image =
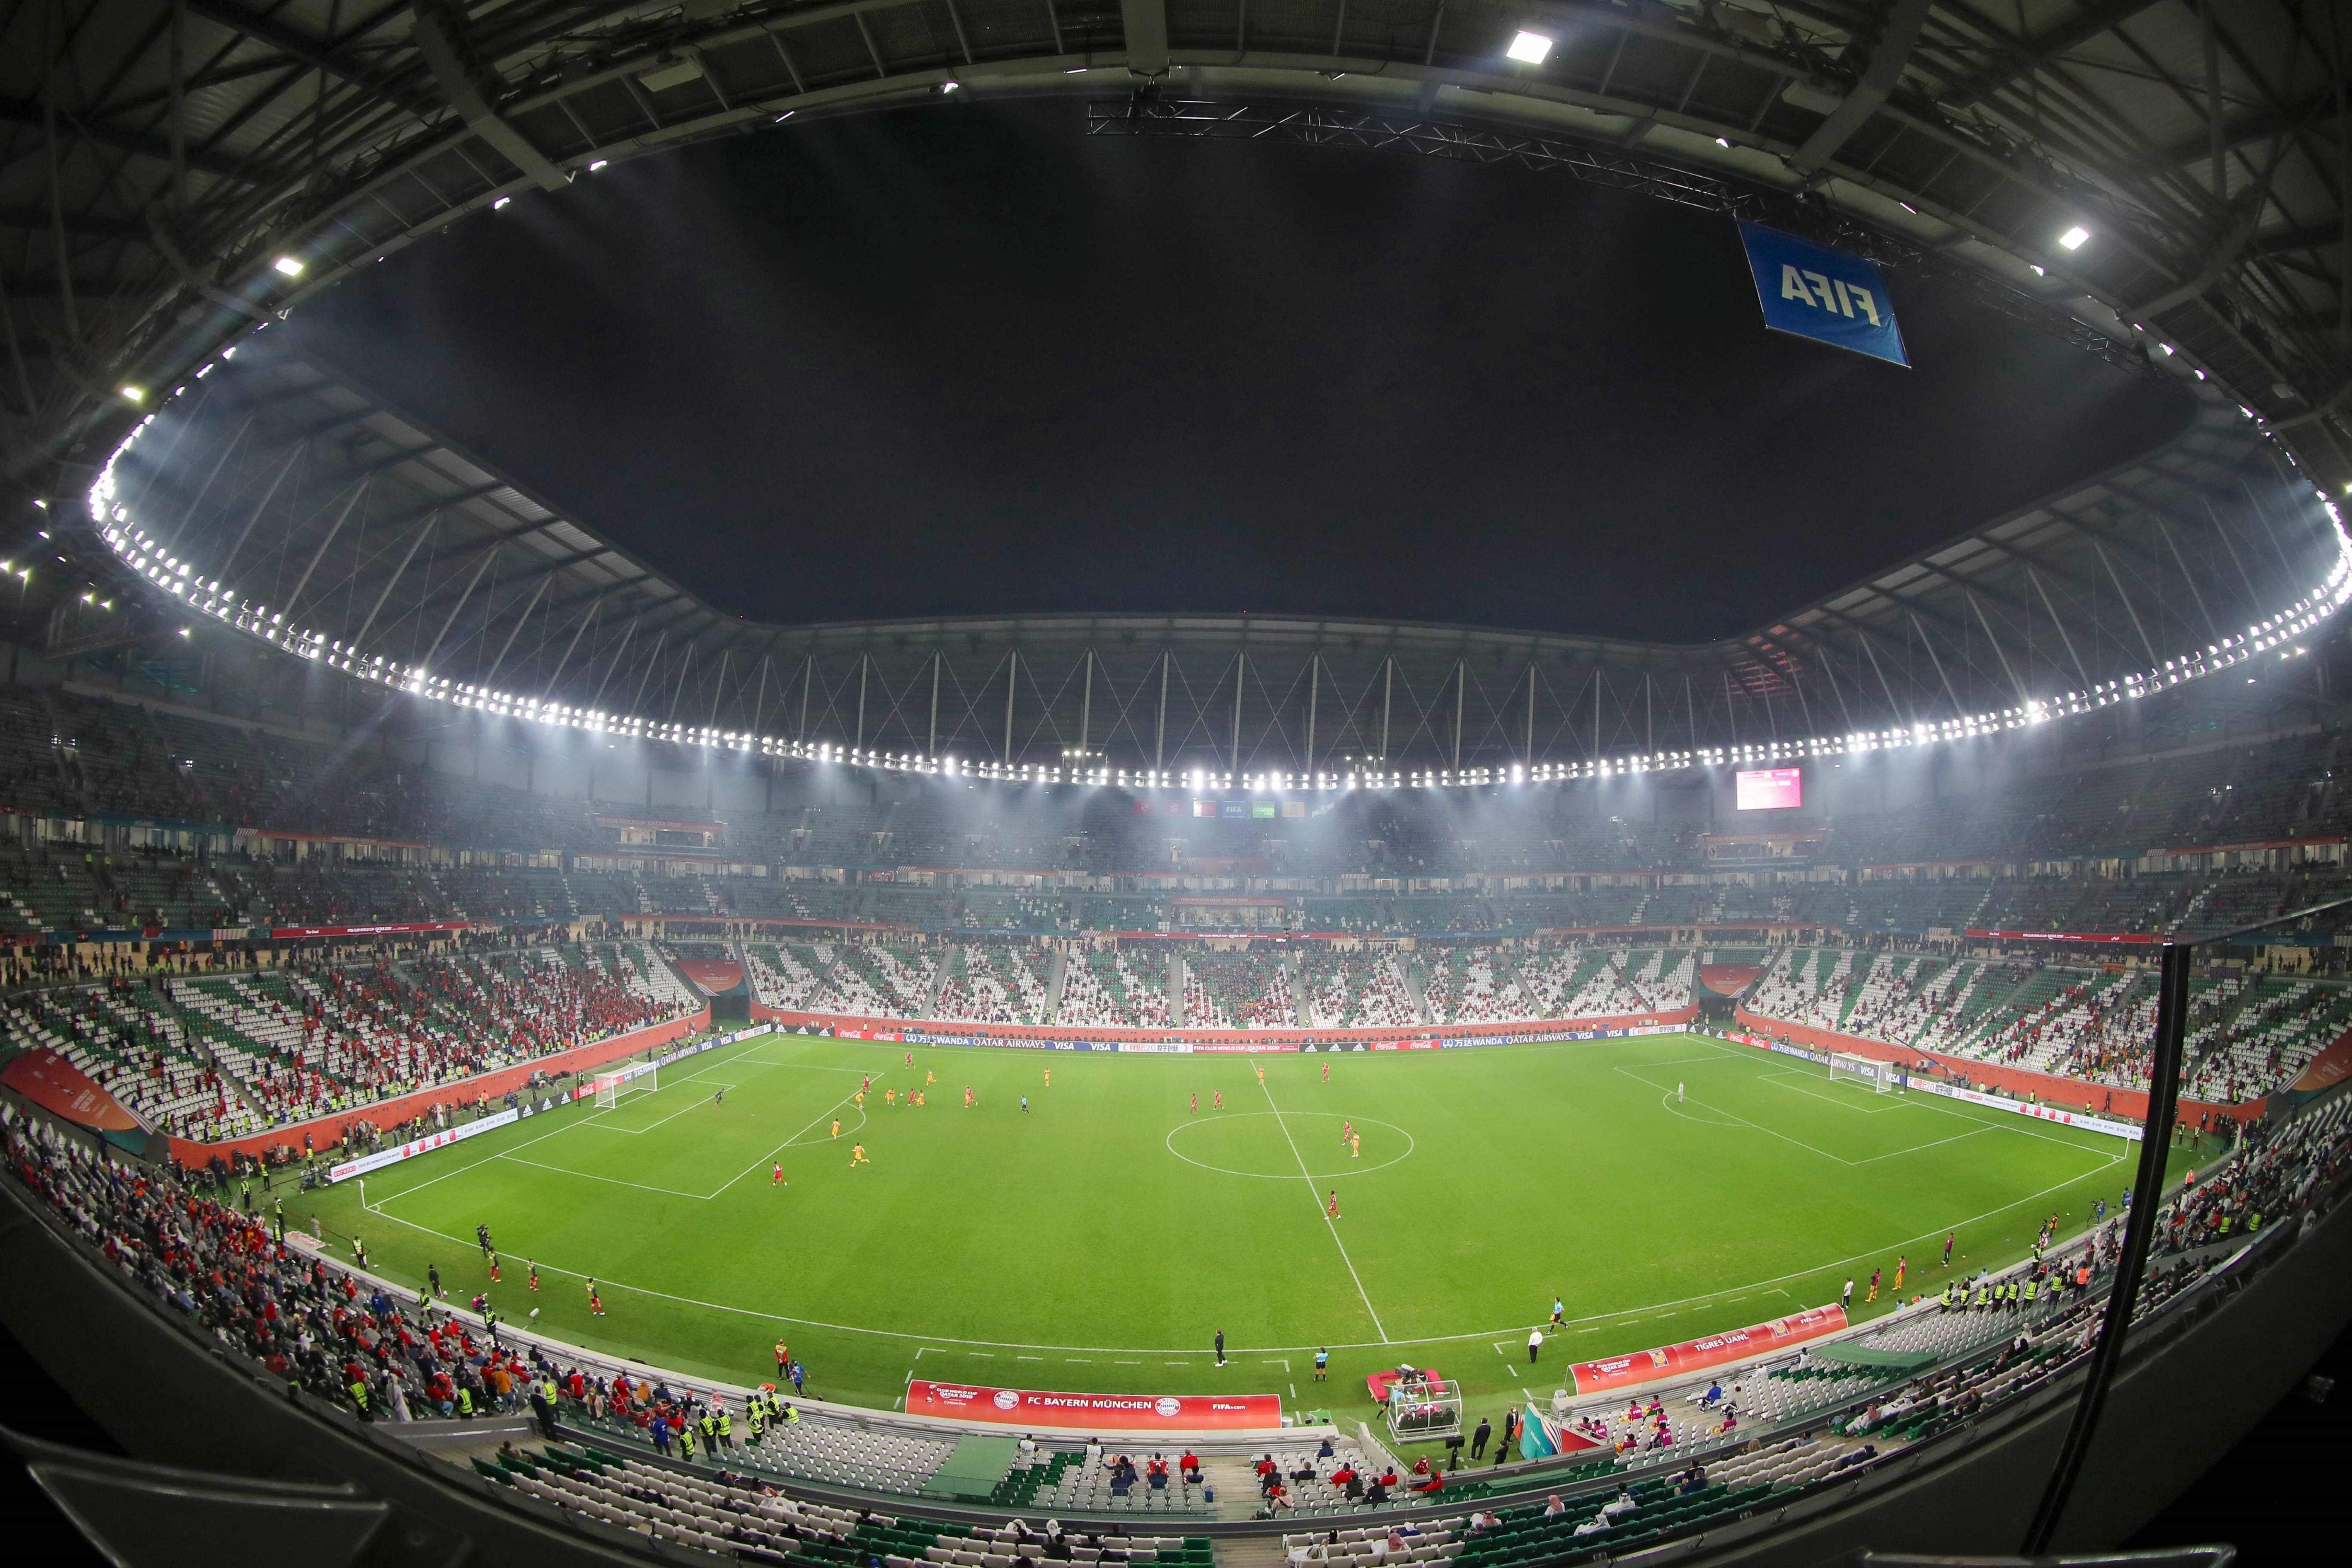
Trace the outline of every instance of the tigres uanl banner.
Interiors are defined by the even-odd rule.
[[[23,1053],[0,1071],[0,1084],[57,1116],[105,1135],[113,1135],[111,1142],[127,1142],[144,1136],[149,1129],[107,1091],[52,1048],[40,1047]]]

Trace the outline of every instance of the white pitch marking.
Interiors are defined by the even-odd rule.
[[[1825,1273],[1883,1255],[1884,1251],[1936,1240],[1934,1230],[1949,1230],[1974,1225],[2000,1215],[2037,1205],[2044,1198],[2087,1178],[2088,1171],[2021,1198],[1969,1218],[1937,1225],[1933,1230],[1906,1238],[1895,1238],[1844,1258],[1828,1260],[1744,1286],[1749,1292],[1777,1293],[1797,1300],[1791,1292],[1778,1288],[1780,1281]],[[769,1322],[902,1341],[917,1340],[921,1337],[904,1331],[797,1317],[631,1285],[600,1275],[607,1289],[626,1289],[638,1295]],[[1376,1349],[1397,1344],[1423,1345],[1456,1344],[1491,1338],[1491,1331],[1421,1337],[1408,1341],[1355,1342],[1323,1348],[1344,1350]],[[473,1237],[446,1233],[389,1213],[379,1203],[363,1200],[362,1207],[384,1220],[448,1243],[470,1247]],[[1629,1321],[1649,1309],[1643,1307],[1573,1321],[1579,1333],[1595,1332],[1612,1324]],[[1614,1042],[1594,1041],[1487,1047],[1489,1054],[1509,1050],[1537,1051],[1596,1048]],[[1718,1290],[1655,1304],[1652,1307],[1704,1303],[1720,1299],[1725,1293]],[[1001,1349],[1019,1349],[1024,1342],[963,1340],[953,1342],[961,1346],[987,1345]],[[543,1262],[546,1271],[584,1279],[586,1273]],[[2106,1156],[2093,1170],[2122,1163],[2127,1153]],[[1039,1346],[1045,1350],[1088,1348],[1107,1352],[1136,1347],[1080,1347]],[[2093,1152],[2085,1145],[2058,1138],[2044,1138],[2084,1152]],[[522,1148],[569,1129],[559,1128],[516,1146]],[[1743,1060],[1751,1058],[1727,1047],[1722,1054]],[[1316,1347],[1303,1346],[1279,1347],[1304,1354]],[[1169,1360],[1164,1364],[1187,1367],[1191,1361]],[[426,1183],[391,1196],[396,1198],[432,1184]],[[467,1164],[433,1181],[475,1167]],[[1013,1359],[1043,1361],[1043,1356],[1017,1356]],[[2009,1129],[2035,1136],[2029,1128]],[[489,1155],[475,1166],[500,1156]]]
[[[841,1107],[853,1101],[860,1090],[852,1092],[822,1111],[791,1137],[758,1159],[708,1196],[715,1200],[744,1177],[756,1172],[761,1164],[768,1163]],[[887,1074],[876,1074],[880,1078]]]
[[[501,1160],[565,1175],[654,1193],[702,1201],[705,1195],[614,1178],[520,1158],[509,1152],[494,1157]]]
[[[1299,1166],[1301,1176],[1309,1187],[1311,1201],[1321,1214],[1334,1242],[1383,1343],[1391,1342],[1338,1232],[1336,1223],[1323,1208],[1322,1199],[1315,1193],[1316,1180],[1308,1171],[1269,1089],[1261,1078],[1260,1087],[1275,1113],[1276,1121]]]

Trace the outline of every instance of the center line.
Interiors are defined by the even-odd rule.
[[[1364,1288],[1329,1214],[1323,1209],[1321,1197],[1314,1192],[1316,1183],[1287,1130],[1286,1119],[1273,1100],[1270,1089],[1261,1079],[1261,1088],[1276,1115],[1277,1125],[1282,1131],[1310,1191],[1310,1199],[1322,1214],[1332,1238],[1382,1342],[1391,1342]]]

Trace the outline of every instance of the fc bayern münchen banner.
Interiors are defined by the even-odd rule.
[[[1908,362],[1892,306],[1875,264],[1751,222],[1738,224],[1768,328],[1809,338],[1908,368]]]

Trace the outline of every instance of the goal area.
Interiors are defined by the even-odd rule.
[[[1895,1086],[1894,1064],[1870,1058],[1848,1053],[1835,1053],[1830,1058],[1829,1066],[1831,1080],[1851,1079],[1876,1093],[1891,1092]]]
[[[596,1076],[593,1081],[595,1105],[600,1108],[614,1108],[622,1094],[652,1091],[657,1089],[657,1069],[653,1064],[647,1063]]]

